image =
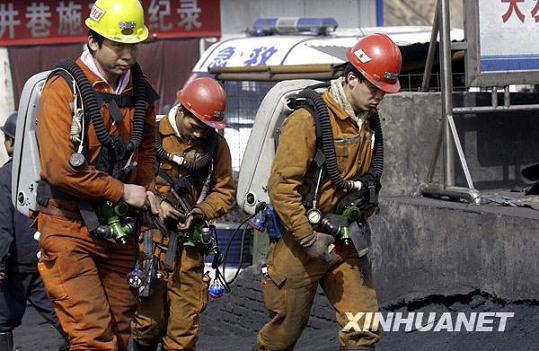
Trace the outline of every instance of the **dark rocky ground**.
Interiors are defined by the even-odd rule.
[[[516,316],[508,320],[507,327],[505,332],[405,332],[388,332],[377,349],[383,351],[451,351],[498,351],[539,351],[539,303],[532,301],[514,303],[495,299],[490,295],[475,291],[467,295],[451,296],[432,296],[416,301],[398,302],[392,305],[383,306],[385,310],[397,311],[454,312],[458,311],[479,312],[483,311],[514,312]],[[258,275],[251,270],[246,270],[240,277],[232,294],[210,304],[202,319],[202,332],[198,347],[201,351],[250,351],[256,339],[256,332],[265,322],[266,316],[259,287]],[[338,349],[337,333],[338,331],[331,308],[320,292],[313,309],[310,321],[295,350],[304,351],[322,351]],[[23,351],[46,350],[55,350],[58,344],[54,330],[42,320],[33,309],[29,308],[22,325],[15,333],[16,350]]]

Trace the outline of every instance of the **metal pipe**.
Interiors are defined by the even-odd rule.
[[[464,172],[467,183],[469,189],[474,189],[474,186],[470,171],[469,171],[460,139],[455,125],[454,120],[452,115],[448,115],[448,122],[454,141],[455,139],[455,144],[457,151],[458,156]]]
[[[332,72],[336,70],[336,65],[328,64],[312,64],[308,65],[296,65],[274,66],[252,66],[230,67],[213,67],[209,68],[209,73],[213,74],[230,73],[264,73],[268,72],[289,73],[323,73]]]
[[[455,51],[462,52],[468,49],[468,45],[466,41],[462,41],[464,42],[451,42],[451,47],[452,51]],[[453,59],[456,59],[456,57],[453,57]],[[464,57],[461,58],[464,59]],[[464,55],[463,53],[462,55]]]
[[[268,72],[262,72],[260,73],[222,73],[216,74],[215,79],[225,81],[223,80],[238,81],[271,81],[271,74]]]
[[[308,65],[296,65],[274,66],[268,66],[269,71],[276,73],[330,73],[335,71],[335,67],[330,64],[312,64]]]
[[[539,104],[532,104],[528,105],[512,105],[507,107],[505,106],[499,106],[495,107],[489,106],[484,106],[462,107],[457,107],[453,108],[453,114],[458,115],[458,114],[481,113],[503,112],[524,111],[534,111],[539,110]]]
[[[491,104],[493,108],[496,108],[498,105],[497,91],[497,87],[492,87],[491,98]]]
[[[434,175],[439,156],[441,149],[443,138],[443,131],[444,129],[442,125],[440,128],[439,136],[438,136],[433,156],[431,160],[430,167],[429,167],[425,183],[431,183],[433,180]]]
[[[376,10],[377,26],[380,27],[384,25],[384,5],[383,7],[384,1],[382,0],[377,0],[376,3]]]
[[[509,87],[507,84],[504,88],[504,107],[509,108],[511,104],[510,103],[510,94]]]
[[[452,93],[453,89],[452,84],[451,48],[450,43],[449,0],[439,0],[438,2],[441,19],[440,34],[440,50],[439,55],[441,62],[442,97],[443,133],[443,141],[444,183],[446,187],[454,185],[455,174],[454,167],[454,153],[450,127],[449,126],[449,117],[452,112]]]
[[[259,72],[265,72],[269,71],[268,66],[242,66],[240,67],[211,67],[208,69],[209,73],[213,74],[228,73],[238,73]]]
[[[325,80],[331,80],[337,78],[340,74],[332,73],[315,73],[301,74],[297,73],[291,74],[272,74],[271,80],[274,81],[291,80],[298,79],[302,79]]]
[[[420,191],[422,195],[427,196],[444,197],[463,199],[467,200],[471,203],[479,205],[481,202],[481,194],[477,190],[454,186],[447,187],[443,184],[429,183],[431,184],[424,183],[420,185]]]
[[[437,37],[439,33],[439,17],[440,9],[439,4],[440,0],[437,0],[436,5],[436,9],[431,33],[430,42],[428,50],[426,62],[424,71],[422,84],[421,91],[425,92],[429,90],[432,68],[435,56],[437,41]]]
[[[281,73],[275,74],[271,72],[262,72],[258,73],[220,73],[215,75],[215,79],[223,81],[280,81],[285,80],[304,79],[327,80],[335,79],[339,74],[335,72],[333,73],[329,72],[325,73],[324,72],[318,73],[286,73],[288,74]]]

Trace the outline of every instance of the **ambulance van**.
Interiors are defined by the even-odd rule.
[[[345,62],[345,51],[363,37],[375,33],[384,33],[390,36],[401,48],[403,55],[403,67],[401,77],[402,86],[404,91],[417,90],[421,85],[422,75],[431,34],[431,27],[419,26],[379,27],[340,29],[336,20],[332,18],[262,18],[256,20],[252,28],[243,35],[225,36],[218,42],[210,46],[201,56],[194,68],[190,79],[205,76],[211,76],[223,82],[228,98],[226,115],[229,122],[224,134],[231,148],[234,171],[239,171],[240,165],[257,111],[266,93],[279,81],[294,79],[312,79],[326,81],[339,75],[338,67]],[[451,40],[463,40],[463,30],[451,30]],[[434,64],[432,84],[437,85],[436,65]]]

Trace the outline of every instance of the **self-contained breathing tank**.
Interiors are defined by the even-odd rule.
[[[287,104],[288,100],[306,87],[321,83],[314,80],[291,80],[277,83],[268,93],[263,100],[257,112],[251,134],[247,143],[240,168],[237,193],[237,202],[244,211],[254,215],[257,204],[264,202],[269,203],[267,187],[276,148],[276,137],[283,122],[293,111]],[[319,92],[324,91],[320,88]]]
[[[335,149],[332,129],[326,104],[320,94],[327,88],[328,84],[310,80],[281,81],[270,90],[264,99],[257,113],[250,137],[247,144],[240,169],[237,197],[238,204],[249,214],[254,214],[259,204],[269,202],[267,191],[267,186],[282,124],[287,117],[295,110],[299,108],[308,108],[315,118],[318,150],[322,155],[319,166],[324,168],[329,179],[335,187],[354,193],[367,190],[369,194],[366,201],[375,203],[383,170],[383,141],[382,130],[379,117],[375,115],[372,122],[375,135],[373,163],[369,172],[370,180],[363,179],[357,180],[344,180],[340,173],[336,162]],[[316,186],[306,200],[310,203],[317,198],[318,186]],[[320,177],[322,168],[320,168],[317,177]]]
[[[39,104],[41,93],[49,75],[50,71],[46,71],[37,74],[31,77],[25,84],[21,96],[19,106],[15,139],[15,147],[13,159],[12,196],[13,205],[18,211],[27,216],[31,215],[33,212],[38,211],[40,207],[36,200],[37,196],[37,188],[40,177],[41,168],[39,156],[36,126],[36,121],[39,110]]]

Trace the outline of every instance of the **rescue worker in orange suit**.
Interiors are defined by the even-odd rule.
[[[127,275],[135,267],[139,220],[129,222],[130,233],[120,225],[113,226],[103,218],[118,220],[115,213],[110,216],[107,205],[113,205],[116,212],[127,204],[130,212],[137,214],[136,210],[151,206],[153,213],[158,213],[157,203],[153,193],[155,169],[155,115],[153,103],[157,95],[145,81],[137,63],[137,45],[148,37],[142,6],[138,0],[96,0],[85,23],[89,30],[87,45],[88,50],[68,68],[81,74],[76,78],[82,94],[84,114],[78,141],[71,138],[76,116],[75,106],[83,106],[74,95],[72,79],[60,73],[49,78],[43,90],[37,124],[37,134],[40,145],[41,175],[37,198],[41,208],[37,223],[41,236],[40,241],[41,257],[38,268],[61,325],[68,335],[72,350],[126,350],[130,333],[130,321],[137,305],[137,292],[128,285]],[[93,102],[85,95],[85,91],[95,98]],[[84,90],[84,80],[89,89]]]
[[[41,316],[59,331],[62,336],[62,344],[58,350],[63,351],[68,350],[69,346],[64,338],[60,326],[37,269],[38,238],[39,234],[32,227],[32,220],[17,211],[13,204],[11,197],[12,191],[12,173],[13,166],[12,157],[14,152],[17,117],[17,112],[13,112],[8,118],[5,123],[0,129],[4,134],[4,144],[7,154],[10,158],[0,169],[0,307],[0,351],[13,351],[13,330],[21,325],[28,301]]]
[[[293,112],[284,123],[276,152],[268,185],[269,198],[283,225],[283,237],[270,245],[267,260],[267,274],[262,280],[265,302],[271,320],[260,330],[257,340],[258,350],[292,350],[308,321],[310,311],[318,286],[322,287],[326,296],[336,312],[336,319],[341,328],[338,336],[341,350],[372,350],[381,337],[376,330],[357,331],[346,327],[349,321],[345,313],[374,312],[378,310],[377,298],[372,279],[368,273],[368,256],[353,245],[345,245],[340,239],[323,232],[311,223],[316,222],[316,218],[308,218],[306,206],[303,202],[315,180],[315,158],[317,147],[317,134],[313,114],[307,108],[300,108]],[[346,184],[359,188],[359,180],[365,190],[380,179],[372,179],[370,172],[373,155],[373,118],[377,117],[377,108],[385,94],[399,91],[400,85],[398,78],[401,67],[401,52],[387,35],[375,34],[364,38],[346,52],[348,61],[342,77],[332,81],[322,97],[329,112],[338,172]],[[323,215],[336,213],[337,205],[352,189],[336,187],[328,177],[323,177],[318,194],[318,209]],[[364,319],[359,319],[358,324],[363,327]]]
[[[160,121],[159,130],[163,151],[169,156],[161,161],[159,175],[156,181],[156,189],[163,200],[160,207],[160,218],[165,222],[178,223],[178,230],[188,231],[196,224],[213,220],[227,213],[233,204],[235,193],[235,187],[232,175],[231,154],[226,140],[215,131],[226,127],[224,116],[226,97],[224,90],[218,82],[208,77],[193,80],[185,86],[178,96],[179,103],[171,109],[167,117]],[[158,343],[162,343],[164,350],[195,350],[199,332],[199,319],[208,302],[209,276],[204,274],[204,257],[203,248],[198,245],[193,246],[179,245],[174,267],[171,272],[154,283],[152,296],[146,298],[142,298],[132,323],[132,332],[136,351],[156,350]],[[185,184],[191,203],[196,204],[188,214],[175,206],[175,200],[171,192],[171,179],[180,179]],[[211,163],[206,166],[202,165],[196,170],[193,162],[203,159],[211,154]],[[171,161],[174,156],[186,161],[178,163]],[[155,233],[154,240],[159,243],[161,234]],[[204,185],[209,186],[208,191],[203,191]],[[186,167],[185,163],[190,163],[192,167]]]

